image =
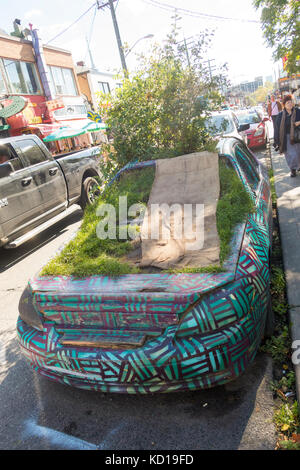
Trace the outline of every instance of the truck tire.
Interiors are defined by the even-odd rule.
[[[99,184],[95,178],[91,177],[86,177],[88,178],[85,178],[82,184],[82,189],[81,198],[79,203],[82,209],[83,211],[87,205],[90,205],[94,203],[97,197],[100,193],[99,186]]]

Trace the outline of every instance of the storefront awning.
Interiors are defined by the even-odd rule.
[[[60,140],[62,140],[79,136],[84,134],[87,132],[83,129],[73,129],[66,127],[60,129],[44,138],[43,139],[44,142],[52,142]]]
[[[82,128],[89,132],[95,132],[103,130],[107,128],[107,125],[103,123],[99,123],[91,121],[89,121],[89,123]]]

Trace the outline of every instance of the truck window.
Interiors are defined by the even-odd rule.
[[[42,162],[47,161],[47,157],[46,156],[35,141],[32,139],[28,138],[17,142],[18,147],[21,149],[24,159],[24,163],[26,167],[29,166],[35,165]]]
[[[9,161],[12,165],[15,172],[16,171],[22,168],[22,164],[21,161],[16,154],[10,144],[3,144],[5,145],[0,145],[0,165],[5,163]]]

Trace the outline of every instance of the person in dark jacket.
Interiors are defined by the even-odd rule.
[[[296,177],[296,170],[300,169],[300,143],[294,143],[293,136],[294,138],[294,127],[300,125],[300,109],[295,107],[292,96],[287,94],[283,99],[283,105],[284,109],[279,113],[275,121],[274,136],[274,148],[284,154],[288,165],[291,171],[290,177]]]

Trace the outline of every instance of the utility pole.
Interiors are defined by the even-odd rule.
[[[124,50],[122,44],[119,30],[117,21],[114,7],[113,2],[117,0],[107,0],[109,1],[101,4],[99,0],[97,0],[98,8],[99,9],[101,9],[109,5],[112,17],[112,19],[114,27],[120,56],[122,67],[124,72],[124,76],[128,74],[128,72],[125,59]]]
[[[211,63],[211,62],[215,62],[215,59],[209,59],[206,61],[204,61],[204,63],[208,63],[209,74],[210,76],[210,80],[212,80],[212,70],[213,72],[216,68],[214,65],[212,68]]]

